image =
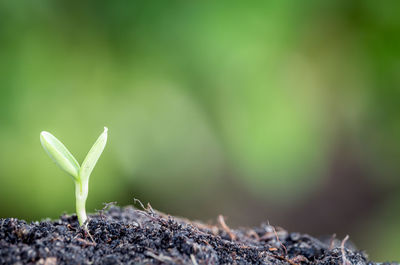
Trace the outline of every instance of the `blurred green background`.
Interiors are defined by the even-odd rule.
[[[153,1],[10,1],[0,1],[0,217],[15,217],[36,220],[48,217],[56,218],[64,211],[74,213],[74,182],[50,161],[39,143],[39,132],[46,129],[62,140],[80,162],[104,127],[109,126],[109,143],[92,175],[87,208],[92,212],[103,207],[103,202],[117,201],[121,205],[133,204],[134,197],[151,204],[155,208],[171,214],[212,222],[218,214],[224,214],[230,226],[252,226],[267,220],[288,229],[322,236],[336,233],[340,239],[349,234],[358,247],[364,249],[376,260],[400,260],[400,1],[280,1],[248,2],[224,1],[219,2]]]

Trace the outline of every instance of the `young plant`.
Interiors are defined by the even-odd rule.
[[[104,132],[101,134],[88,153],[81,166],[69,151],[58,139],[48,132],[44,131],[40,133],[40,140],[43,147],[47,153],[55,163],[72,177],[75,183],[76,206],[76,210],[79,222],[81,226],[84,224],[87,219],[85,205],[88,194],[88,188],[89,178],[91,173],[103,151],[107,141],[107,127],[104,127]]]

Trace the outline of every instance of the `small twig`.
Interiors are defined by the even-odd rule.
[[[309,262],[309,261],[305,256],[301,255],[297,255],[297,256],[289,260],[291,260],[291,261],[296,263],[301,262]]]
[[[250,229],[246,234],[247,236],[251,237],[253,236],[258,242],[260,239],[260,238],[258,234],[252,229]]]
[[[349,239],[349,235],[346,235],[346,236],[343,240],[341,244],[342,260],[342,265],[351,265],[351,262],[347,259],[345,251],[345,244],[348,239]]]
[[[154,216],[155,214],[155,212],[150,204],[151,203],[147,203],[147,207],[144,206],[142,202],[138,199],[134,198],[134,203],[138,203],[140,206],[145,212]]]
[[[110,208],[112,206],[117,204],[117,202],[110,202],[108,203],[103,203],[104,207],[100,210],[96,210],[99,214],[102,219],[104,219],[104,212]]]
[[[77,241],[82,242],[85,246],[89,245],[90,246],[96,246],[96,243],[95,242],[91,242],[81,238],[75,238]]]
[[[193,264],[194,265],[198,265],[197,261],[196,260],[194,255],[192,254],[191,253],[190,257]]]
[[[118,203],[114,201],[114,202],[103,203],[104,206],[102,210],[103,212],[107,210],[111,207],[117,204]]]
[[[262,240],[266,241],[271,239],[276,238],[276,234],[278,234],[278,236],[282,236],[282,237],[287,235],[287,231],[274,231],[277,233],[271,232],[267,232],[262,236],[258,239],[261,240]]]
[[[86,231],[93,243],[96,244],[95,240],[94,239],[87,228],[86,227]]]
[[[96,243],[93,238],[89,231],[88,224],[90,220],[90,218],[87,218],[82,226],[83,230],[83,235],[85,238],[87,234],[88,235],[93,243],[96,244]]]
[[[221,215],[218,216],[218,221],[221,226],[226,233],[228,234],[231,239],[232,240],[236,240],[236,236],[235,235],[231,230],[226,224],[223,216]]]
[[[158,223],[159,219],[155,217],[151,214],[150,214],[146,211],[140,211],[140,209],[137,213],[145,216],[153,220],[153,221],[157,221]]]
[[[291,259],[287,258],[288,254],[286,246],[280,241],[278,234],[274,226],[271,226],[269,222],[268,221],[268,226],[272,227],[273,231],[274,234],[277,241],[282,247],[284,250],[285,255],[284,256],[276,255],[269,255],[271,256],[287,262],[292,265],[298,265],[300,264],[296,262],[299,262],[308,261],[306,257],[300,255],[295,257]],[[277,249],[270,248],[270,251],[275,250]],[[264,234],[263,238],[265,236]]]
[[[147,207],[146,210],[148,211],[153,215],[155,215],[155,212],[150,204],[151,203],[147,203]]]
[[[269,220],[268,222],[268,225],[272,227],[273,231],[278,242],[283,248],[285,253],[285,258],[287,255],[287,249],[285,245],[281,242],[274,226],[272,226],[269,224]]]
[[[146,209],[143,204],[139,199],[135,198],[134,197],[134,201],[135,205],[137,202],[143,210],[147,210]]]
[[[67,224],[67,228],[73,231],[76,231],[76,228],[73,227],[69,224]]]
[[[144,253],[148,256],[152,257],[152,258],[162,262],[169,262],[174,263],[174,260],[170,257],[166,256],[162,254],[158,255],[149,251],[147,251]]]
[[[333,234],[331,238],[330,243],[329,250],[332,250],[334,248],[335,242],[336,234]]]
[[[280,260],[286,261],[287,262],[292,265],[299,265],[299,264],[283,256],[277,255],[273,255],[269,254],[269,256],[271,256]]]

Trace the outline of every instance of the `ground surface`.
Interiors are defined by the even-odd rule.
[[[169,216],[156,212],[150,206],[145,210],[137,210],[132,207],[121,208],[112,206],[109,210],[91,216],[87,226],[89,233],[79,226],[76,216],[61,216],[60,220],[36,222],[29,224],[23,221],[12,218],[0,219],[0,264],[40,264],[44,265],[67,264],[190,264],[194,265],[209,264],[340,264],[376,264],[368,261],[364,253],[356,250],[344,241],[340,241],[333,238],[324,243],[308,235],[292,233],[265,224],[252,229],[230,229],[220,215],[216,226],[207,225]]]

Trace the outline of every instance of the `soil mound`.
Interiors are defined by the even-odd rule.
[[[334,239],[323,242],[308,235],[296,233],[290,233],[280,228],[275,228],[266,224],[250,229],[231,229],[225,223],[223,217],[218,217],[218,225],[213,226],[165,215],[155,211],[150,207],[143,211],[130,207],[121,208],[113,206],[106,211],[91,215],[86,230],[79,226],[76,216],[62,215],[59,220],[35,222],[28,224],[24,221],[13,218],[0,219],[0,264],[40,264],[44,265],[75,264],[187,264],[195,265],[206,264],[322,264],[326,265],[337,264],[350,265],[377,264],[369,261],[364,253],[355,249],[345,242]]]

